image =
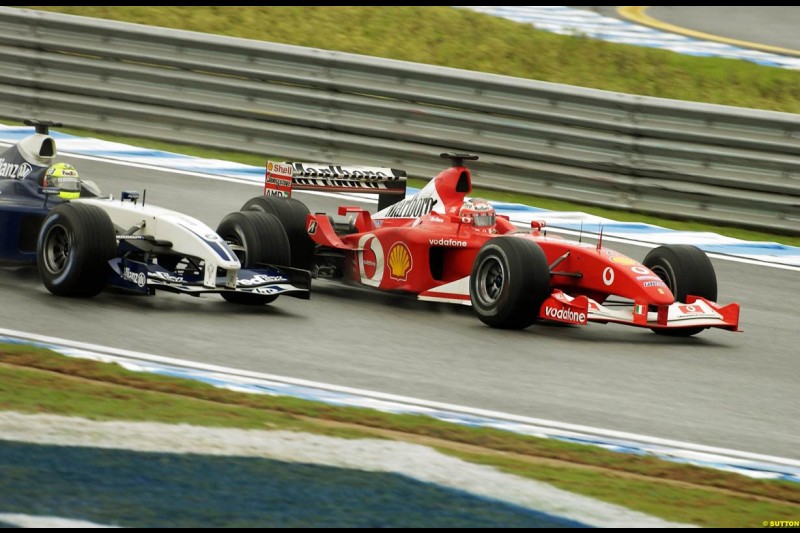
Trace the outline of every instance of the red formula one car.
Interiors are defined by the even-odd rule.
[[[273,213],[282,221],[290,242],[292,266],[310,269],[315,277],[347,280],[383,290],[415,294],[420,299],[471,305],[479,319],[491,327],[521,329],[540,319],[579,325],[589,322],[611,322],[650,328],[657,333],[687,337],[711,327],[738,331],[739,304],[717,305],[717,279],[711,262],[700,249],[685,245],[663,245],[649,252],[642,263],[604,246],[571,241],[547,234],[542,223],[532,222],[530,231],[522,231],[496,212],[487,201],[467,198],[472,189],[470,171],[463,163],[478,157],[465,154],[441,154],[453,163],[411,198],[405,199],[405,173],[396,169],[295,163],[268,163],[264,196],[250,199],[241,210],[262,210]],[[339,207],[338,217],[310,213],[304,205],[290,196],[292,188],[356,192],[375,192],[380,195],[379,210],[375,215],[360,207]]]

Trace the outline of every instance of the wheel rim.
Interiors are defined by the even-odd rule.
[[[49,230],[45,238],[44,245],[44,265],[48,272],[55,275],[62,273],[65,269],[68,263],[72,246],[72,236],[62,225],[56,225]]]
[[[674,296],[676,293],[676,289],[674,281],[674,275],[671,271],[664,267],[659,265],[655,265],[650,267],[651,271],[659,277],[667,286],[667,287]]]
[[[505,276],[504,268],[501,262],[495,257],[488,257],[482,261],[478,268],[476,280],[477,282],[477,297],[480,303],[485,306],[491,306],[496,303],[503,291]]]
[[[242,238],[236,234],[228,235],[222,237],[226,242],[231,250],[237,258],[243,267],[246,263],[247,255],[247,251]]]

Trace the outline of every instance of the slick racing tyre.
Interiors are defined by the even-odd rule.
[[[688,295],[699,296],[715,302],[717,298],[717,280],[713,265],[704,252],[695,246],[687,245],[664,245],[651,250],[644,259],[642,264],[652,270],[668,287],[678,302],[685,302]],[[687,337],[697,334],[707,328],[697,327],[688,328],[653,329],[654,332],[661,335]]]
[[[528,239],[513,237],[497,237],[486,242],[479,251],[474,261],[470,277],[470,296],[473,309],[480,320],[491,327],[507,329],[523,329],[535,322],[538,317],[541,305],[549,294],[549,266],[543,251],[536,243]]]
[[[98,207],[77,202],[66,202],[52,209],[46,217],[40,230],[37,243],[37,265],[42,282],[51,293],[61,296],[86,297],[94,296],[101,292],[108,281],[109,271],[108,261],[115,256],[117,247],[114,226],[108,214]]]
[[[288,239],[281,223],[274,215],[260,211],[238,211],[229,214],[221,221],[216,232],[227,242],[238,258],[243,268],[255,268],[259,262],[278,266],[290,264],[290,249]],[[251,305],[260,305],[270,303],[276,299],[278,295],[267,295],[233,292],[222,292],[222,297],[226,300],[233,303]]]
[[[293,198],[285,198],[266,196],[251,198],[242,206],[241,211],[261,211],[275,215],[283,226],[289,241],[291,252],[291,262],[289,266],[306,270],[311,268],[315,248],[315,244],[308,235],[306,229],[306,217],[310,213],[307,207],[301,202]]]

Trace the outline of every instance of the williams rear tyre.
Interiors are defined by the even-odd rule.
[[[474,261],[470,278],[470,297],[474,311],[480,320],[491,327],[506,329],[523,329],[535,322],[538,317],[541,305],[550,293],[550,278],[548,262],[542,249],[534,242],[525,238],[509,237],[499,237],[487,241],[480,249]]]
[[[39,232],[37,247],[37,265],[42,282],[51,293],[61,296],[84,297],[94,296],[101,292],[107,283],[110,270],[108,261],[115,257],[117,248],[114,226],[108,214],[98,207],[77,202],[68,202],[57,206],[48,213]]]
[[[695,246],[687,245],[666,245],[655,248],[648,253],[642,264],[654,272],[668,287],[678,302],[685,302],[688,295],[699,296],[716,302],[718,289],[716,276],[712,263],[704,252]],[[699,327],[695,328],[684,328],[652,329],[655,333],[668,336],[686,337],[694,335],[708,328]]]
[[[289,241],[291,252],[291,267],[308,270],[312,267],[315,244],[308,235],[306,229],[306,217],[310,213],[307,207],[301,202],[293,198],[285,198],[266,196],[261,196],[250,199],[242,206],[241,211],[259,211],[273,214],[279,219],[283,226]]]
[[[234,252],[244,268],[254,268],[260,263],[288,266],[290,262],[290,251],[289,242],[281,222],[272,214],[259,211],[236,211],[223,218],[216,231],[228,244]],[[225,300],[233,303],[249,305],[261,305],[269,303],[276,299],[278,295],[262,295],[249,293],[229,292],[223,292],[222,296]]]

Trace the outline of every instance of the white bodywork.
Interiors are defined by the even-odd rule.
[[[167,209],[151,205],[103,198],[81,198],[72,201],[96,206],[106,212],[118,229],[124,232],[130,228],[139,227],[129,235],[136,236],[150,236],[158,240],[168,241],[173,244],[173,249],[183,255],[197,257],[204,261],[205,269],[203,286],[210,288],[216,287],[217,267],[227,270],[226,287],[236,288],[237,274],[242,265],[222,238],[213,230],[195,218]]]

